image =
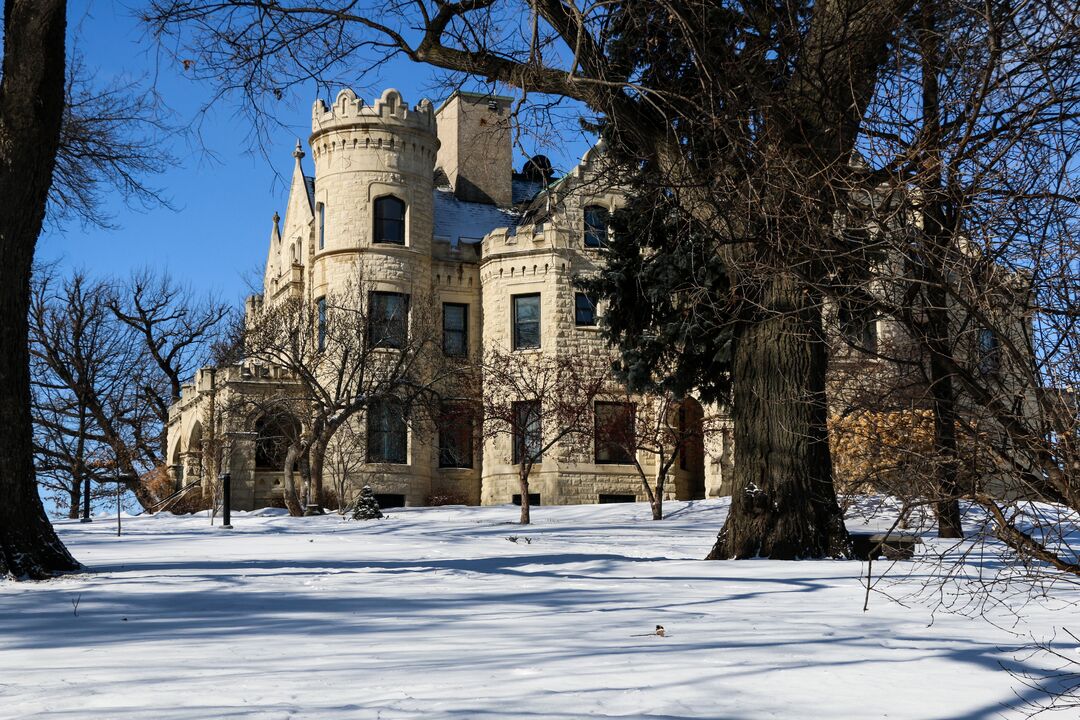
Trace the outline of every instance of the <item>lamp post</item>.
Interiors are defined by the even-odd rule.
[[[120,537],[122,532],[121,523],[121,508],[122,488],[124,483],[134,482],[138,480],[137,475],[125,474],[120,473],[119,463],[116,463],[115,468],[116,495],[117,515],[117,537]]]
[[[223,507],[223,522],[222,527],[226,529],[232,529],[231,520],[231,475],[228,471],[219,475],[219,481],[221,482]]]

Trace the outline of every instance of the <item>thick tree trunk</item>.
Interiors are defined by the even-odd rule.
[[[312,484],[312,491],[309,503],[314,503],[320,512],[324,510],[326,502],[324,488],[324,478],[325,458],[329,442],[336,428],[323,434],[312,446],[309,452],[310,462],[310,469]]]
[[[732,406],[736,460],[735,483],[730,514],[707,559],[738,559],[760,557],[789,560],[797,558],[850,557],[850,543],[834,490],[826,422],[825,372],[827,359],[819,305],[789,276],[776,276],[764,290],[765,307],[740,328],[734,348],[734,396]]]
[[[31,404],[28,340],[29,281],[35,245],[41,229],[58,146],[64,104],[66,3],[62,0],[5,0],[3,78],[0,82],[0,429],[0,574],[21,578],[41,578],[80,567],[58,538],[46,516],[38,494],[33,467]]]

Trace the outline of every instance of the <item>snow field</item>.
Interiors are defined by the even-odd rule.
[[[1038,670],[1038,657],[1025,660],[1020,648],[1077,616],[1063,604],[1079,595],[1025,603],[1015,616],[1003,611],[989,619],[937,611],[929,600],[898,603],[873,592],[868,613],[862,611],[866,565],[856,562],[702,562],[726,513],[726,499],[668,504],[669,520],[652,522],[646,504],[534,508],[534,526],[516,526],[516,507],[398,509],[384,521],[353,522],[338,517],[288,518],[267,511],[234,514],[232,532],[210,524],[206,516],[124,518],[124,537],[115,537],[115,522],[57,523],[62,537],[89,572],[35,585],[0,581],[0,718],[122,719],[517,718],[536,720],[583,718],[964,718],[1022,717],[1013,692],[1028,693],[998,663]],[[923,587],[929,565],[901,563],[881,589],[900,598]],[[667,637],[649,635],[656,624],[665,625]]]

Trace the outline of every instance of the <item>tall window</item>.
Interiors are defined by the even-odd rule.
[[[513,349],[539,348],[541,344],[540,327],[540,294],[512,295],[513,333]]]
[[[575,322],[576,326],[594,326],[597,324],[596,319],[596,310],[595,305],[591,299],[584,293],[575,293]]]
[[[629,464],[633,462],[631,455],[631,447],[634,443],[634,419],[635,409],[633,403],[610,402],[595,402],[595,410],[594,445],[596,462],[606,464]]]
[[[584,207],[584,224],[585,228],[584,245],[588,248],[599,248],[606,247],[608,239],[609,211],[605,207],[594,205]]]
[[[512,462],[517,465],[527,459],[533,462],[541,462],[542,437],[541,404],[539,400],[513,402],[511,407],[513,418],[513,439]]]
[[[838,323],[841,334],[847,343],[857,348],[873,353],[877,351],[877,322],[873,311],[857,309],[845,302],[841,302],[838,311]]]
[[[325,348],[327,327],[327,306],[325,297],[321,297],[316,300],[317,306],[317,350],[322,352]]]
[[[375,400],[368,406],[367,429],[367,450],[368,462],[407,464],[407,431],[402,404],[394,399]]]
[[[998,339],[994,330],[987,328],[980,328],[977,335],[978,368],[981,375],[986,376],[992,376],[998,373],[1000,369],[1000,349]]]
[[[379,347],[400,348],[404,347],[407,335],[409,295],[399,293],[375,291],[369,294],[368,342],[370,347]]]
[[[320,250],[325,248],[325,207],[323,203],[317,203],[316,206],[317,226],[318,240],[318,247]]]
[[[393,196],[384,196],[376,200],[374,204],[374,242],[381,243],[405,244],[405,202]]]
[[[473,468],[473,429],[475,416],[470,406],[465,403],[444,403],[440,406],[439,427],[439,466],[453,468]]]
[[[443,351],[445,355],[464,357],[468,355],[468,304],[443,303]]]

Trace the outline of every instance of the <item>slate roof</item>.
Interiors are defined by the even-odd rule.
[[[434,221],[433,237],[449,239],[452,246],[460,242],[479,242],[486,234],[495,229],[505,227],[514,227],[518,221],[518,214],[512,210],[501,209],[489,204],[465,202],[460,200],[447,188],[437,188],[433,191]]]

